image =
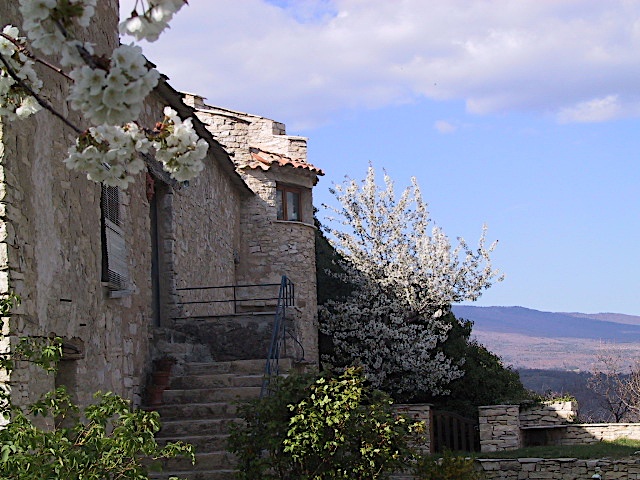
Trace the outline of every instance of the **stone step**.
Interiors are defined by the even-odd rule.
[[[231,470],[236,463],[235,456],[231,453],[224,450],[198,454],[196,452],[196,462],[194,466],[189,458],[182,457],[178,457],[170,459],[164,459],[159,462],[162,467],[162,471],[186,471],[191,470],[196,471]]]
[[[222,418],[235,418],[237,411],[237,405],[227,402],[215,402],[211,403],[191,403],[183,404],[163,405],[147,408],[159,412],[162,422],[173,420],[186,418],[195,420],[199,419]]]
[[[170,442],[180,442],[187,443],[193,446],[196,452],[209,452],[226,450],[229,438],[229,434],[224,433],[219,434],[179,436],[158,436],[156,439],[159,445],[163,446]]]
[[[168,471],[152,473],[149,477],[154,480],[168,480],[173,477],[176,477],[182,480],[233,480],[236,478],[235,474],[236,474],[235,470],[229,469],[219,469],[207,471],[195,471],[190,469],[183,471]]]
[[[244,401],[257,398],[260,396],[261,387],[226,387],[228,388],[182,389],[169,389],[164,391],[163,398],[165,404],[169,405],[178,404],[201,403],[209,403],[227,401]]]
[[[189,363],[185,364],[186,375],[206,375],[224,373],[246,374],[253,375],[263,374],[265,368],[266,358],[260,359],[242,360],[206,363]],[[282,368],[291,368],[291,359],[281,359],[279,362]]]
[[[171,380],[170,389],[204,389],[228,387],[261,387],[263,379],[263,374],[253,375],[254,374],[241,375],[233,373],[221,373],[217,374],[208,374],[180,376]]]
[[[184,419],[162,422],[162,426],[158,436],[160,438],[167,437],[205,435],[214,435],[227,433],[229,426],[235,423],[238,423],[242,420],[235,418],[228,418],[226,419],[206,419],[196,420]]]

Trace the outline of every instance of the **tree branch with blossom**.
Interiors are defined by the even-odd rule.
[[[38,58],[28,50],[25,37],[20,37],[17,27],[9,25],[4,28],[0,40],[0,115],[11,120],[25,118],[45,109],[58,118],[79,135],[64,162],[68,168],[85,171],[89,179],[125,188],[145,166],[139,156],[155,149],[156,157],[176,180],[182,181],[191,179],[203,169],[202,159],[206,156],[208,144],[195,134],[191,119],[181,120],[173,109],[165,109],[163,119],[153,128],[143,128],[137,122],[144,100],[157,85],[161,75],[145,60],[140,47],[133,45],[121,45],[114,50],[109,58],[95,56],[92,43],[79,41],[76,32],[88,27],[95,10],[96,0],[20,0],[20,11],[23,17],[23,26],[32,47],[47,55],[61,53],[60,68]],[[170,19],[186,2],[185,0],[151,0],[137,3],[131,17],[119,24],[122,32],[152,41],[167,27]],[[72,82],[67,101],[92,126],[85,130],[77,126],[45,100],[40,93],[43,86],[33,67],[34,62],[40,62]],[[142,13],[137,13],[138,3],[143,7]],[[142,26],[138,25],[140,18],[145,19]]]

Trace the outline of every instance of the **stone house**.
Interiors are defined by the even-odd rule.
[[[114,391],[140,404],[154,356],[162,355],[173,342],[181,342],[183,360],[265,357],[267,348],[261,343],[270,327],[270,317],[258,313],[273,311],[273,296],[282,275],[288,275],[297,288],[292,332],[307,361],[318,362],[312,189],[322,171],[306,162],[306,139],[286,135],[284,125],[264,118],[206,106],[200,96],[179,94],[163,79],[146,103],[140,123],[153,124],[168,104],[184,118],[197,113],[194,128],[210,145],[204,171],[187,185],[172,181],[151,158],[146,160],[148,171],[139,175],[126,191],[90,182],[82,173],[67,170],[62,162],[74,132],[44,111],[21,122],[0,122],[0,293],[15,291],[23,301],[10,320],[10,329],[18,335],[63,337],[65,356],[59,373],[54,378],[26,365],[15,370],[10,380],[17,402],[29,401],[58,384],[66,384],[80,405],[89,403],[95,390]],[[118,1],[100,1],[88,34],[98,54],[109,53],[117,44]],[[43,91],[52,104],[78,125],[85,125],[65,103],[67,87],[64,79],[43,69],[38,72],[46,85]],[[1,2],[0,17],[4,23],[22,25],[16,2]],[[234,294],[237,313],[252,312],[252,317],[233,315]],[[275,284],[269,286],[237,287],[237,285]],[[217,287],[196,291],[193,287]]]

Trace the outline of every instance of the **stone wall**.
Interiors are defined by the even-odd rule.
[[[518,405],[496,405],[479,407],[479,429],[481,452],[490,452],[519,449],[522,443],[519,421],[519,416],[520,410]]]
[[[420,452],[427,454],[431,452],[432,444],[431,432],[432,428],[432,421],[431,404],[394,404],[393,407],[395,411],[408,417],[414,422],[422,422],[425,428],[424,432],[417,447]]]
[[[161,243],[166,250],[162,251],[166,266],[164,276],[175,279],[175,285],[165,291],[174,292],[173,288],[187,288],[213,286],[228,286],[236,284],[236,270],[240,239],[240,206],[243,200],[243,194],[229,182],[226,175],[213,162],[207,162],[207,168],[187,186],[173,192],[169,190],[160,193],[159,202],[165,206],[166,214],[160,219],[162,227],[160,233],[163,239]],[[222,302],[206,305],[192,305],[176,309],[170,313],[168,317],[201,316],[219,314],[228,314],[233,312],[233,302]],[[234,297],[231,289],[208,290],[188,292],[175,296],[176,300],[192,301],[197,300],[230,300]]]
[[[49,377],[28,366],[17,368],[11,379],[16,400],[23,403],[34,399],[57,384],[66,384],[80,404],[90,403],[96,390],[116,392],[140,404],[151,363],[153,327],[171,326],[171,317],[179,314],[177,288],[207,285],[229,285],[235,283],[240,241],[240,209],[244,199],[252,194],[235,171],[227,154],[217,144],[214,155],[211,148],[202,174],[186,186],[141,173],[120,197],[120,212],[129,278],[126,290],[114,292],[103,281],[103,240],[101,230],[101,185],[88,180],[84,173],[68,171],[62,162],[76,134],[46,112],[42,112],[26,120],[0,124],[0,293],[14,291],[22,297],[22,304],[11,319],[10,329],[18,335],[57,335],[65,340],[65,356],[59,375]],[[106,0],[98,4],[87,38],[97,44],[95,53],[108,54],[117,45],[118,0]],[[39,73],[45,84],[43,95],[73,122],[83,127],[88,125],[65,104],[68,81],[40,67]],[[179,102],[178,94],[169,88],[158,88],[144,105],[140,124],[152,125],[161,117],[163,107],[168,101]],[[0,2],[0,20],[21,25],[16,2]]]
[[[500,405],[479,407],[480,436],[481,452],[488,452],[514,450],[525,446],[548,445],[576,445],[594,443],[601,441],[610,441],[625,437],[633,439],[640,439],[640,424],[623,424],[619,423],[597,424],[579,424],[571,423],[576,416],[577,404],[573,402],[553,402],[520,410],[518,405]]]
[[[605,480],[627,480],[640,479],[640,460],[635,459],[611,460],[581,460],[570,458],[556,459],[521,458],[519,459],[481,459],[476,461],[478,468],[483,471],[487,480],[536,480],[547,479],[580,480],[592,478],[601,478]],[[594,477],[597,473],[601,477]]]
[[[64,381],[81,405],[90,401],[95,390],[112,390],[139,402],[143,383],[148,351],[148,329],[150,318],[150,286],[149,207],[145,194],[145,177],[141,174],[122,197],[123,227],[131,277],[131,294],[114,299],[101,280],[102,257],[101,240],[101,186],[86,179],[85,174],[68,171],[62,162],[75,135],[45,111],[28,119],[0,125],[0,199],[2,226],[0,269],[0,291],[5,292],[12,290],[22,297],[22,303],[12,320],[11,330],[21,335],[57,335],[63,337],[67,345],[77,347],[80,353],[63,363],[65,375],[47,376],[27,367],[17,369],[11,379],[16,400],[22,402],[33,400],[41,393]],[[109,53],[117,43],[118,1],[100,1],[88,35],[97,44],[96,53]],[[42,93],[74,122],[85,125],[65,104],[67,81],[40,67],[39,73],[46,86]],[[0,19],[16,25],[21,25],[16,2],[1,2]]]
[[[544,426],[561,425],[573,422],[577,416],[577,403],[573,401],[566,401],[562,402],[552,402],[533,406],[528,408],[522,407],[519,415],[520,428],[539,426]]]
[[[557,445],[577,445],[595,443],[602,441],[612,441],[621,438],[627,438],[636,440],[640,440],[640,423],[608,423],[606,424],[578,424],[568,425],[558,440]]]

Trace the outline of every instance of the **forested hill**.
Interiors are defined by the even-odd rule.
[[[636,316],[606,313],[598,314],[564,313],[545,312],[521,307],[480,307],[459,305],[452,308],[457,318],[462,318],[474,321],[474,332],[491,332],[510,333],[535,337],[558,338],[580,338],[622,343],[640,343],[640,316]]]
[[[627,358],[640,358],[640,316],[623,315],[610,313],[594,314],[545,312],[519,307],[490,307],[454,306],[453,311],[456,317],[474,321],[472,335],[490,350],[503,358],[504,362],[517,368],[571,370],[591,370],[596,362],[598,353],[605,349],[613,350]]]

